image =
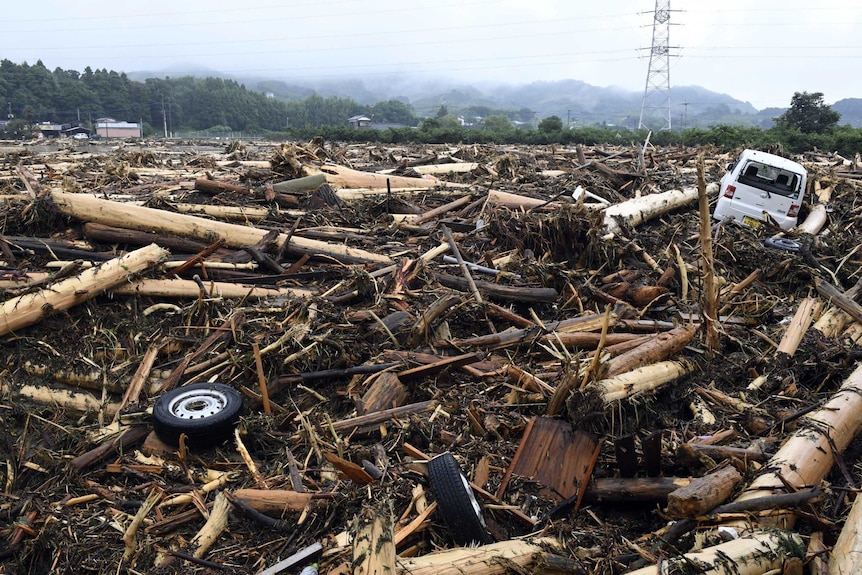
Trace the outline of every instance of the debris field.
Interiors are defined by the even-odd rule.
[[[125,142],[108,145],[0,146],[0,338],[0,573],[296,573],[315,563],[320,573],[578,573],[849,573],[858,568],[862,506],[854,504],[862,469],[862,308],[857,304],[862,283],[862,172],[856,159],[814,152],[795,157],[810,174],[797,228],[744,227],[711,219],[719,179],[740,150],[662,148],[641,144],[565,148],[549,146],[345,144],[316,140],[309,142]]]

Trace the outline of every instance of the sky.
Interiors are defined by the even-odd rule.
[[[425,81],[443,78],[469,82],[490,81],[513,84],[571,79],[598,86],[616,86],[643,94],[649,72],[655,0],[325,0],[186,0],[137,2],[92,0],[5,0],[0,7],[0,58],[33,65],[39,59],[50,69],[108,69],[120,72],[153,71],[162,76],[191,65],[241,76],[267,77],[289,82],[303,79],[384,78],[393,73],[410,74]],[[862,2],[852,0],[744,0],[671,0],[666,45],[670,46],[669,70],[672,106],[674,86],[699,86],[749,102],[757,109],[788,106],[795,92],[822,92],[826,103],[862,96],[858,68],[862,61]]]

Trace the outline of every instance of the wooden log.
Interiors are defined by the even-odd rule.
[[[363,509],[356,521],[353,543],[353,575],[396,575],[396,548],[394,538],[392,509],[391,502],[384,500]]]
[[[810,297],[803,299],[800,303],[794,316],[789,324],[784,336],[776,349],[776,358],[781,354],[788,357],[792,357],[795,353],[805,333],[815,318],[819,315],[822,305],[819,299]]]
[[[149,297],[196,298],[200,296],[201,291],[200,284],[192,280],[174,279],[142,279],[110,289],[110,293],[117,295]],[[246,299],[261,299],[275,297],[289,297],[304,298],[311,297],[316,294],[315,290],[296,288],[263,288],[239,283],[207,281],[202,284],[206,290],[205,297],[237,298]]]
[[[651,364],[664,360],[680,352],[691,340],[697,331],[696,326],[690,324],[679,327],[667,332],[660,334],[632,350],[617,356],[606,363],[606,376],[611,377]]]
[[[136,274],[167,258],[170,253],[154,244],[106,262],[97,267],[86,269],[77,276],[58,281],[46,289],[16,297],[4,302],[0,308],[0,335],[5,335],[37,322],[50,313],[65,310],[97,296],[109,289],[129,280],[129,276]]]
[[[127,428],[123,433],[91,450],[71,460],[70,465],[75,471],[80,472],[89,467],[110,456],[123,451],[129,452],[132,448],[143,442],[149,433],[149,428],[145,425],[137,425]]]
[[[277,517],[288,511],[301,511],[313,501],[318,499],[311,493],[302,493],[289,490],[267,489],[239,489],[232,492],[233,496],[255,510]]]
[[[742,480],[741,474],[732,465],[726,465],[710,472],[706,475],[691,480],[689,484],[669,494],[666,513],[672,517],[678,518],[695,517],[703,514],[721,504],[731,496],[735,488]]]
[[[862,363],[842,383],[838,391],[820,409],[801,418],[796,431],[770,459],[763,472],[736,498],[736,502],[768,496],[774,493],[782,493],[789,489],[801,489],[805,486],[818,485],[834,464],[838,454],[842,453],[862,428]],[[792,514],[776,514],[763,522],[791,526],[795,519]]]
[[[422,365],[398,372],[399,379],[403,382],[415,380],[434,375],[448,369],[452,369],[480,361],[480,356],[476,353],[468,353],[457,356],[442,358],[435,362]]]
[[[524,286],[508,286],[480,280],[474,280],[475,285],[479,292],[483,295],[505,301],[536,302],[553,303],[559,296],[557,290],[553,288],[530,287]],[[434,277],[442,285],[463,291],[471,291],[470,281],[464,278],[435,272]]]
[[[698,199],[698,187],[690,187],[682,190],[672,190],[644,196],[613,205],[604,210],[604,223],[608,233],[616,234],[620,232],[623,226],[630,227],[635,227],[641,223],[692,203]],[[705,189],[706,195],[715,195],[718,190],[718,183],[711,183]]]
[[[246,245],[255,245],[270,232],[266,230],[241,225],[225,223],[192,216],[102,199],[88,194],[67,193],[54,190],[50,197],[61,212],[86,222],[94,222],[124,228],[163,233],[173,233],[183,236],[202,239],[210,244],[222,238],[228,246],[239,247]],[[290,253],[328,256],[344,263],[375,263],[388,265],[392,263],[390,257],[353,248],[294,236],[289,239],[288,248]],[[286,234],[280,234],[277,240],[279,244],[287,240]]]
[[[862,323],[862,307],[854,301],[846,296],[833,285],[819,278],[815,278],[815,285],[818,293],[829,301],[834,305],[840,308],[844,311],[857,322]]]
[[[438,402],[435,400],[428,400],[422,402],[406,405],[333,422],[332,427],[338,433],[348,434],[370,428],[374,428],[394,418],[406,415],[415,414],[431,411],[437,408]]]
[[[716,324],[719,306],[719,292],[716,285],[709,202],[706,190],[704,160],[702,152],[697,159],[697,182],[700,228],[701,258],[704,270],[703,287],[701,298],[701,304],[703,312],[703,327],[708,355],[712,358],[719,345],[719,335]]]
[[[44,386],[24,385],[17,389],[17,397],[46,405],[61,410],[78,414],[99,413],[110,419],[119,411],[119,403],[113,402],[104,403],[91,394],[84,392],[73,392],[66,390],[54,389]]]
[[[453,183],[445,182],[435,179],[395,176],[370,172],[365,172],[333,164],[327,164],[320,167],[319,171],[325,175],[327,183],[337,186],[349,188],[377,188],[389,186],[396,188],[413,188],[426,189],[440,186],[447,187],[469,187],[468,184]],[[311,171],[310,167],[306,169],[307,173]]]
[[[779,574],[786,560],[792,557],[804,557],[804,546],[801,538],[798,534],[774,530],[756,532],[744,537],[681,556],[673,557],[662,562],[661,569],[656,565],[628,572],[628,575],[659,575],[663,573],[686,573],[692,566],[696,566],[698,575],[762,575],[773,570]]]
[[[457,209],[470,203],[473,198],[469,194],[426,212],[414,219],[411,223],[414,225],[420,225],[426,222],[433,220],[441,215]]]
[[[537,327],[509,330],[504,332],[464,339],[455,341],[452,345],[460,349],[467,347],[482,347],[499,348],[514,345],[540,335],[539,329]],[[601,330],[605,322],[603,314],[587,314],[568,319],[546,323],[544,327],[546,332],[587,332]],[[613,313],[610,320],[610,327],[616,323],[617,318]]]
[[[842,529],[829,557],[829,575],[854,575],[862,572],[862,498],[857,494],[850,512],[847,516]]]
[[[92,222],[88,222],[83,225],[84,236],[91,240],[108,244],[125,244],[141,246],[155,243],[175,253],[199,253],[208,247],[206,243],[170,235],[150,233],[144,231],[115,227]]]
[[[653,391],[666,384],[692,372],[695,367],[694,363],[684,359],[659,362],[630,371],[597,381],[593,385],[601,392],[606,405],[638,394]]]
[[[225,192],[230,192],[246,194],[250,194],[250,191],[247,187],[222,181],[205,178],[197,178],[194,183],[194,189],[211,195],[216,195]]]
[[[510,540],[477,547],[458,548],[429,554],[418,557],[400,557],[398,563],[398,574],[403,575],[504,575],[512,572],[510,565],[520,567],[519,572],[531,572],[532,568],[537,567],[545,551],[544,545],[558,545],[555,540],[546,538],[534,542],[515,540]]]
[[[585,501],[610,502],[650,502],[665,503],[670,493],[684,487],[690,483],[692,479],[677,477],[650,477],[646,478],[602,478],[594,479],[588,484],[583,497]]]
[[[322,173],[318,173],[312,175],[279,182],[272,185],[273,191],[284,193],[292,193],[315,190],[326,182],[326,176]]]
[[[717,462],[720,462],[726,459],[737,459],[744,462],[752,461],[761,462],[765,461],[769,458],[762,450],[754,448],[743,448],[727,446],[687,442],[680,445],[677,449],[675,455],[676,459],[683,465],[692,466],[701,464],[703,458],[708,458]]]

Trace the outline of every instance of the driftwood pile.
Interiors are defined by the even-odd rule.
[[[717,224],[709,218],[719,179],[732,156],[714,149],[596,148],[341,145],[316,141],[306,144],[232,143],[225,149],[197,145],[128,144],[106,149],[0,147],[0,337],[0,573],[295,573],[315,562],[321,573],[579,573],[855,573],[862,569],[862,502],[855,496],[862,468],[862,308],[857,304],[862,283],[860,173],[854,160],[812,153],[801,158],[813,178],[798,228],[788,232]],[[229,385],[243,395],[244,411],[230,441],[206,449],[166,445],[152,431],[152,405],[169,390],[207,380]],[[457,546],[427,479],[429,458],[447,451],[453,454],[483,507],[489,543]],[[771,235],[798,239],[799,251],[777,250],[762,242]]]

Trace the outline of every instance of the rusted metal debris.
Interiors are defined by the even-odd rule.
[[[707,218],[716,183],[731,155],[714,150],[654,149],[642,170],[639,148],[349,145],[311,144],[234,143],[228,150],[188,145],[40,150],[0,147],[0,278],[3,361],[0,371],[0,572],[166,572],[295,573],[314,562],[321,573],[662,573],[690,567],[705,573],[794,572],[803,563],[852,573],[859,529],[858,480],[862,259],[858,172],[854,163],[813,153],[801,158],[813,177],[798,229],[785,232],[720,224]],[[152,405],[170,390],[209,380],[241,392],[244,412],[229,442],[210,446],[165,443],[152,430]],[[459,548],[451,536],[453,501],[471,500],[462,515],[485,545]],[[188,414],[231,398],[197,385],[179,413]],[[428,460],[449,451],[466,479],[461,483],[450,464],[428,467]],[[799,251],[776,250],[773,235],[798,241]]]

